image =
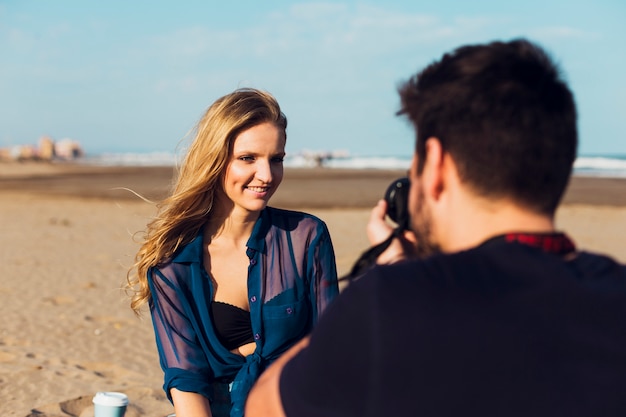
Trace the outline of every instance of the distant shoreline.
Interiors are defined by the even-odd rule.
[[[140,200],[133,192],[154,201],[164,198],[169,193],[175,168],[171,166],[103,166],[74,163],[1,163],[0,168],[0,193],[25,193],[66,197],[126,200]],[[323,168],[285,168],[284,180],[271,202],[274,206],[288,208],[364,208],[373,206],[382,196],[391,181],[406,174],[406,170],[389,169]],[[572,178],[562,204],[578,204],[626,206],[626,178],[617,178],[576,175]]]

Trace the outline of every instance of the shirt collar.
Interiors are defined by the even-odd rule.
[[[271,226],[271,209],[267,207],[261,211],[261,212],[255,224],[252,232],[247,244],[248,248],[258,252],[265,253],[266,249],[266,245],[265,238]],[[188,244],[186,245],[173,257],[172,262],[179,263],[199,263],[203,261],[203,229],[201,229],[197,236]]]
[[[515,232],[509,233],[493,237],[484,242],[483,245],[487,245],[495,242],[516,243],[537,248],[544,252],[564,256],[576,251],[576,247],[573,241],[565,233],[559,232],[533,233]]]
[[[265,253],[266,249],[266,242],[265,238],[271,226],[271,208],[266,206],[261,212],[256,222],[250,237],[247,243],[247,247],[258,252]]]

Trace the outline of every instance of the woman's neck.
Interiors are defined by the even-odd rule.
[[[259,212],[244,212],[231,209],[228,213],[224,214],[217,211],[211,214],[205,230],[205,241],[212,241],[216,239],[238,242],[242,241],[247,242],[251,234],[255,224],[260,214]]]

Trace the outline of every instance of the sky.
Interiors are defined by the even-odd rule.
[[[402,0],[368,1],[188,1],[0,0],[0,147],[36,143],[43,134],[58,140],[69,138],[80,142],[87,154],[134,152],[176,152],[208,106],[216,99],[242,86],[267,90],[276,97],[289,120],[287,153],[342,150],[358,156],[409,156],[413,148],[413,133],[407,121],[396,116],[399,84],[448,51],[462,45],[525,37],[543,46],[559,64],[576,98],[579,113],[580,155],[626,154],[626,1],[621,0],[429,1]]]

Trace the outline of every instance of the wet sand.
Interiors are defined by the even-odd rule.
[[[171,186],[174,172],[173,167],[104,167],[73,164],[11,164],[0,164],[0,192],[16,191],[37,195],[126,200],[137,199],[131,190],[151,200],[157,200],[166,196]],[[382,194],[392,180],[405,175],[404,170],[378,170],[311,168],[294,168],[285,170],[285,179],[272,201],[272,205],[289,208],[305,207],[326,208],[370,208]],[[563,204],[626,206],[626,178],[573,177],[563,200]]]

